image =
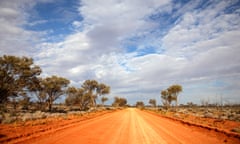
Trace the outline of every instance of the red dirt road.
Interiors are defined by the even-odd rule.
[[[73,127],[66,128],[51,134],[45,135],[22,142],[20,143],[51,144],[156,144],[196,144],[213,144],[230,143],[235,144],[240,143],[240,140],[236,138],[226,136],[225,134],[206,129],[193,126],[185,125],[177,121],[171,120],[166,118],[133,108],[123,110],[119,111],[100,116],[93,119],[83,121]]]

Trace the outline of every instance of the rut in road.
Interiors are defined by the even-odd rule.
[[[239,139],[226,139],[227,137],[217,133],[213,132],[206,133],[207,131],[203,131],[177,122],[173,121],[133,108],[127,109],[104,115],[90,120],[82,121],[76,126],[58,131],[49,135],[45,135],[26,141],[22,142],[22,143],[51,144],[117,144],[181,144],[198,144],[202,143],[206,144],[227,143],[239,143]]]

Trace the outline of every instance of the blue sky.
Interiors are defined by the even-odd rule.
[[[73,86],[80,87],[83,81],[87,79],[95,79],[111,86],[111,93],[109,97],[119,96],[127,98],[130,104],[134,104],[138,100],[144,101],[147,105],[149,99],[154,98],[161,104],[160,91],[173,84],[181,84],[184,91],[179,95],[180,103],[209,101],[211,103],[220,102],[220,98],[226,103],[240,103],[240,60],[239,56],[240,48],[240,4],[240,0],[228,0],[224,1],[212,0],[185,0],[181,1],[173,0],[130,0],[104,0],[100,1],[94,0],[20,0],[0,0],[0,54],[27,56],[33,57],[36,64],[40,65],[43,71],[42,77],[57,75],[70,79]]]

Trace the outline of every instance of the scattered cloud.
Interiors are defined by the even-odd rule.
[[[180,103],[185,103],[191,101],[199,103],[204,99],[209,99],[216,102],[216,95],[221,96],[226,101],[238,101],[240,72],[240,66],[238,57],[240,44],[238,39],[240,35],[239,1],[192,1],[184,2],[165,0],[161,1],[157,0],[143,1],[145,0],[134,0],[130,1],[124,0],[105,0],[101,1],[89,0],[76,1],[70,0],[66,2],[51,0],[41,0],[37,1],[29,0],[10,2],[3,0],[0,3],[0,54],[28,55],[34,58],[36,63],[43,69],[43,76],[46,76],[55,74],[66,77],[71,80],[71,85],[80,86],[83,81],[87,79],[95,79],[110,85],[112,90],[110,97],[118,96],[122,96],[127,98],[132,105],[137,100],[142,100],[147,103],[149,98],[155,98],[160,102],[160,91],[175,83],[182,84],[184,91],[181,95]]]

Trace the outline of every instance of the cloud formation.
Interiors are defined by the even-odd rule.
[[[55,74],[69,78],[74,86],[80,86],[83,81],[87,79],[95,79],[110,85],[112,89],[111,97],[118,95],[126,97],[132,105],[137,100],[143,100],[146,104],[150,98],[156,98],[160,104],[160,91],[175,83],[182,84],[184,91],[181,95],[180,103],[185,103],[191,101],[199,104],[202,99],[210,99],[212,102],[217,101],[220,94],[226,102],[239,102],[238,96],[239,92],[240,66],[239,62],[240,44],[237,39],[240,37],[240,20],[239,16],[240,12],[239,1],[190,1],[185,3],[176,1],[164,0],[165,1],[153,0],[148,1],[142,0],[134,0],[130,1],[124,0],[105,0],[101,1],[89,0],[82,0],[77,3],[70,1],[67,5],[59,4],[53,0],[49,1],[45,0],[38,1],[26,0],[21,3],[17,1],[14,4],[4,0],[0,2],[0,38],[0,54],[7,54],[26,55],[34,57],[36,63],[42,67],[44,76]],[[55,12],[60,10],[62,15],[41,18],[42,11],[36,8],[46,6],[45,5],[59,7]],[[50,25],[55,22],[55,27]]]

